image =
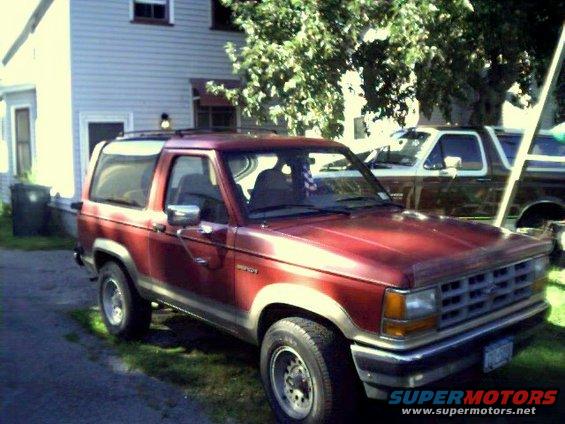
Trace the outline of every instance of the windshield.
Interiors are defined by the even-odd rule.
[[[390,198],[368,170],[351,154],[340,150],[320,149],[316,150],[296,149],[281,149],[275,151],[231,152],[224,155],[241,204],[249,218],[256,219],[327,213],[349,213],[354,209],[374,207],[390,203]],[[327,165],[342,160],[347,171],[337,171]]]
[[[560,142],[550,135],[541,135],[536,138],[531,153],[540,155],[557,156],[565,156],[565,144]],[[498,134],[497,136],[510,165],[513,165],[522,136],[521,134]],[[537,161],[529,161],[527,166],[545,168],[560,168],[565,169],[565,163],[561,163]]]
[[[388,145],[375,150],[365,158],[365,163],[372,167],[376,167],[380,164],[389,164],[407,166],[413,166],[418,160],[423,153],[423,147],[430,134],[425,132],[408,131],[400,137],[394,140]]]

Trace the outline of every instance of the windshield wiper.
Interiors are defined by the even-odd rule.
[[[378,203],[384,203],[384,202],[372,196],[350,196],[352,197],[347,197],[335,200],[337,201],[335,202],[339,202],[356,201],[360,201],[369,200],[374,201]]]
[[[402,205],[389,200],[385,201],[369,196],[351,196],[353,197],[348,197],[336,200],[336,202],[357,201],[370,200],[375,202],[375,203],[365,207],[373,207],[377,206],[381,207],[390,206],[394,206],[402,209],[406,208]]]
[[[265,207],[255,208],[249,211],[249,213],[266,212],[284,209],[293,208],[299,208],[297,207],[306,208],[315,211],[329,213],[335,213],[347,215],[352,214],[348,211],[343,209],[337,208],[325,208],[317,207],[313,205],[305,204],[282,204],[278,205],[274,205]]]
[[[377,160],[376,163],[380,163],[387,164],[405,166],[410,167],[414,165],[411,163],[402,163],[398,161],[382,160]]]

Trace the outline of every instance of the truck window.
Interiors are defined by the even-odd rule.
[[[547,136],[543,135],[536,138],[532,152],[534,154],[553,156],[565,156],[565,144],[559,142],[551,136]],[[513,165],[522,135],[520,134],[499,134],[497,136],[506,157],[511,165]],[[555,163],[536,161],[530,161],[527,166],[545,168],[561,168],[565,169],[565,163]]]
[[[440,137],[434,148],[424,163],[424,167],[431,170],[444,169],[445,165],[444,159],[449,156],[461,158],[461,170],[480,170],[484,167],[478,139],[474,135],[460,134],[445,134]]]
[[[137,208],[146,207],[150,186],[157,161],[164,142],[143,141],[143,143],[123,142],[118,141],[108,144],[102,151],[98,160],[92,182],[90,194],[90,199],[96,202],[120,205]]]
[[[204,221],[225,224],[228,222],[228,213],[218,185],[218,182],[215,171],[207,157],[197,156],[180,156],[175,159],[169,179],[167,187],[165,210],[168,205],[194,205],[199,207],[201,211],[201,219]]]

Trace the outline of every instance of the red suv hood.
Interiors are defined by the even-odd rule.
[[[244,237],[250,244],[251,250],[270,251],[275,259],[358,279],[401,287],[410,287],[426,285],[441,279],[507,263],[547,252],[550,245],[545,242],[486,225],[408,211],[400,212],[388,210],[349,216],[337,216],[312,218],[272,223],[266,228],[257,230],[263,234],[259,237]],[[262,244],[253,247],[256,242]]]

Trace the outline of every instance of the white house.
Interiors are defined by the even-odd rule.
[[[175,128],[212,125],[217,126],[242,125],[239,112],[224,99],[205,93],[205,81],[213,80],[234,86],[239,85],[225,51],[226,42],[244,43],[244,34],[233,30],[230,12],[216,0],[38,0],[38,5],[2,59],[4,67],[0,88],[0,201],[9,201],[9,186],[19,178],[32,173],[34,181],[51,187],[55,206],[63,212],[72,231],[74,222],[69,204],[80,197],[82,182],[92,148],[100,140],[112,138],[123,131],[159,128],[163,115],[167,116]],[[344,77],[345,112],[343,141],[356,152],[386,141],[386,136],[398,127],[392,120],[370,123],[370,138],[366,134],[361,113],[364,100],[359,94],[359,75],[349,71]],[[514,110],[507,105],[502,125],[515,126],[510,116],[519,124],[526,121],[528,110]],[[429,121],[420,116],[416,104],[406,124],[445,123],[438,112]],[[455,106],[452,123],[466,124],[469,113],[468,108]]]
[[[221,98],[206,94],[204,87],[205,81],[214,80],[234,85],[238,84],[224,48],[227,41],[243,42],[243,34],[232,30],[230,13],[216,0],[41,0],[22,30],[2,59],[4,68],[0,91],[0,200],[9,201],[9,186],[20,176],[31,173],[35,181],[52,187],[55,206],[70,213],[70,203],[80,197],[82,182],[92,148],[98,141],[113,137],[123,131],[159,128],[164,113],[176,128],[210,125],[235,126],[239,121],[238,111]]]

